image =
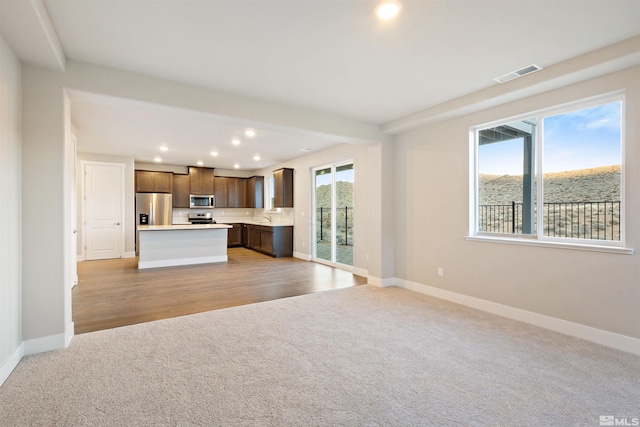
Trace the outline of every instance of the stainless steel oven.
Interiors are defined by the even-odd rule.
[[[216,222],[212,217],[212,213],[189,213],[188,216],[189,222],[192,224],[215,224]]]

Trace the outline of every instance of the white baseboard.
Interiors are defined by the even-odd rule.
[[[401,279],[395,279],[396,286],[449,301],[483,311],[505,317],[592,342],[634,354],[640,355],[640,339],[635,338],[560,319],[478,298],[465,295],[426,285]]]
[[[73,321],[71,321],[67,326],[65,332],[65,348],[68,347],[71,342],[72,338],[74,337],[75,331],[75,325]]]
[[[136,256],[135,250],[131,252],[124,252],[122,256],[122,258],[135,258]],[[77,255],[77,262],[82,262],[86,261],[85,255],[83,254],[79,254],[81,255]]]
[[[70,343],[74,335],[74,322],[70,322],[66,329],[65,333],[48,336],[24,341],[0,367],[0,387],[9,375],[24,356],[66,348]]]
[[[336,268],[342,268],[340,269],[351,271],[355,275],[364,277],[368,277],[368,270],[362,268],[349,266],[336,266]],[[312,256],[308,254],[299,252],[294,252],[293,257],[307,261],[313,261]],[[316,262],[326,265],[335,266],[330,263],[320,260]],[[386,285],[389,286],[391,285]]]
[[[357,267],[353,267],[352,269],[352,273],[355,275],[356,275],[364,277],[368,277],[368,270],[366,270],[362,268]]]
[[[396,279],[394,278],[389,278],[383,279],[372,276],[367,276],[367,283],[378,287],[388,287],[396,285]]]
[[[298,252],[294,252],[293,255],[293,257],[307,261],[311,261],[312,259],[311,255],[304,253]]]
[[[60,334],[52,335],[34,339],[24,341],[24,356],[29,355],[62,349],[66,347],[68,338],[68,334],[66,332]]]
[[[24,345],[22,342],[0,367],[0,386],[3,384],[24,356]]]

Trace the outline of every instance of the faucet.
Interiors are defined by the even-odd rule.
[[[264,218],[265,219],[270,223],[271,221],[271,216],[267,215],[265,215]]]

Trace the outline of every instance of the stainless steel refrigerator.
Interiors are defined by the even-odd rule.
[[[167,193],[136,193],[136,253],[138,253],[139,232],[137,227],[140,225],[172,225],[172,195]]]

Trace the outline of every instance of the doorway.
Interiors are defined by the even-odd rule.
[[[65,132],[65,151],[64,186],[65,190],[64,195],[64,200],[67,213],[65,216],[69,233],[65,233],[71,239],[66,241],[67,249],[67,253],[65,259],[65,286],[69,286],[70,289],[78,284],[77,268],[78,238],[77,205],[77,172],[76,168],[77,158],[77,138],[70,132]]]
[[[94,162],[82,161],[83,179],[83,212],[84,260],[92,260],[120,258],[124,255],[124,179],[125,165],[120,163]]]
[[[353,160],[318,167],[313,169],[313,194],[314,207],[313,212],[314,218],[313,222],[314,226],[313,233],[314,238],[313,253],[313,259],[318,262],[351,268],[353,264],[354,210],[353,196],[354,180],[354,167]]]

